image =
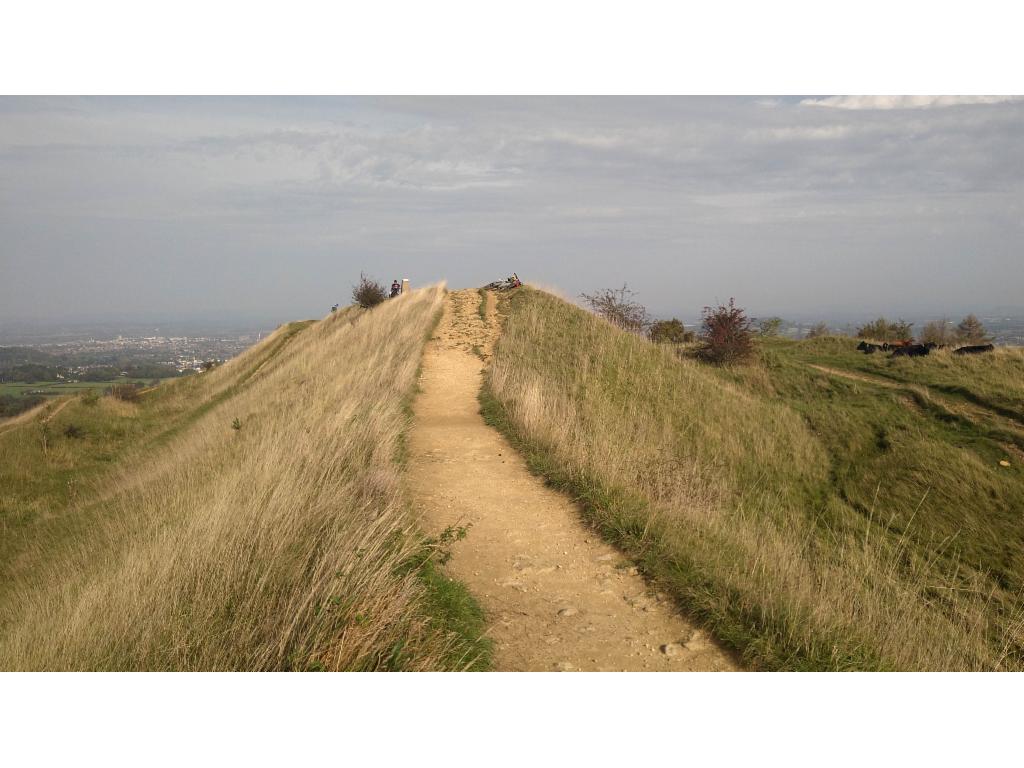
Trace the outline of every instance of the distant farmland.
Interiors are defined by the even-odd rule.
[[[164,382],[170,379],[153,379],[121,377],[112,380],[93,382],[42,381],[29,383],[23,382],[0,383],[0,396],[5,395],[18,397],[23,396],[38,395],[50,397],[55,396],[79,394],[92,390],[97,390],[101,391],[117,384],[132,383],[147,385],[154,381]]]

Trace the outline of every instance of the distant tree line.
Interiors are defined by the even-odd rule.
[[[0,395],[0,418],[6,418],[14,416],[32,408],[46,400],[44,396],[36,395],[5,395]]]
[[[752,321],[731,297],[727,304],[703,308],[700,334],[687,330],[682,322],[676,318],[652,320],[646,308],[636,299],[636,294],[624,283],[621,288],[603,289],[592,294],[584,293],[580,296],[593,312],[625,331],[645,336],[655,343],[682,344],[701,341],[697,356],[711,362],[726,364],[743,361],[751,356],[754,350],[753,338],[755,334],[767,337],[777,336],[782,328],[783,319],[775,316]],[[925,324],[919,341],[941,345],[985,342],[990,340],[989,334],[977,317],[970,313],[955,328],[950,320],[936,320]],[[893,321],[880,317],[857,328],[856,334],[858,338],[880,341],[898,341],[913,339],[913,323],[900,319]],[[811,339],[832,335],[829,327],[822,321],[808,329],[805,338]]]
[[[24,363],[0,368],[0,382],[27,382],[55,381],[60,377],[86,382],[108,381],[119,378],[123,371],[128,378],[151,379],[177,377],[179,373],[175,367],[166,364],[150,363],[133,364],[124,367],[104,366],[92,367],[80,372],[73,372],[69,367],[54,365],[46,365],[35,363]]]
[[[953,326],[952,321],[945,319],[930,321],[923,326],[919,341],[923,343],[933,343],[939,345],[947,345],[957,343],[976,343],[985,342],[990,339],[987,329],[975,315],[969,314],[963,318],[958,325]],[[882,341],[894,341],[913,339],[913,324],[901,319],[893,322],[881,317],[876,320],[858,327],[856,334],[858,338]]]

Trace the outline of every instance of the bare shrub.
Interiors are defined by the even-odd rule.
[[[139,398],[139,390],[134,383],[127,382],[125,383],[117,384],[111,387],[110,394],[116,399],[127,402],[136,402]]]
[[[920,341],[925,344],[932,343],[938,345],[947,345],[953,343],[956,339],[956,335],[950,321],[944,319],[929,322],[924,325],[920,337]]]
[[[582,293],[581,296],[595,313],[622,329],[634,333],[642,333],[649,324],[648,314],[646,308],[634,299],[635,293],[624,283],[621,289],[603,289],[593,294]]]
[[[818,322],[809,329],[806,334],[806,338],[811,339],[823,337],[830,335],[830,330],[826,323],[822,322]]]
[[[726,364],[740,362],[750,357],[753,351],[752,333],[749,320],[746,316],[744,310],[735,306],[734,299],[730,298],[728,304],[715,307],[705,307],[703,311],[703,337],[705,345],[701,353],[705,359],[718,364]]]
[[[388,295],[383,285],[377,282],[363,273],[361,273],[359,283],[353,286],[352,295],[353,301],[360,306],[369,309],[382,303],[386,300]]]

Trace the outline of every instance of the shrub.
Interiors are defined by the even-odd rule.
[[[233,421],[231,425],[232,429],[237,431],[241,429],[242,425],[240,419],[236,417]]]
[[[384,286],[361,272],[359,284],[353,286],[352,295],[353,301],[360,306],[364,308],[371,308],[385,301],[387,296]]]
[[[704,358],[717,364],[729,364],[747,359],[753,352],[752,334],[749,320],[742,309],[735,307],[734,299],[730,298],[728,304],[715,307],[705,307],[703,311],[703,329],[704,347],[701,352]]]
[[[86,393],[82,395],[82,403],[87,406],[95,406],[99,400],[99,392],[95,389],[89,389]]]
[[[64,428],[63,433],[67,438],[74,439],[79,439],[83,437],[85,433],[82,428],[72,423],[70,423]]]
[[[673,318],[674,319],[658,321],[651,324],[648,330],[648,336],[651,341],[657,343],[682,343],[694,341],[695,336],[694,332],[685,330],[684,324],[677,319]]]
[[[943,319],[928,322],[923,327],[920,337],[921,343],[933,343],[937,345],[946,345],[955,341],[955,334],[950,322],[947,320]]]
[[[858,338],[882,341],[891,341],[908,340],[912,338],[912,324],[900,319],[893,323],[881,317],[858,328],[857,333]]]
[[[822,322],[818,322],[809,329],[806,334],[806,338],[811,339],[818,338],[830,335],[830,330],[826,323]]]
[[[111,386],[110,394],[115,398],[127,402],[136,402],[139,398],[139,392],[137,387],[132,383],[123,383]]]
[[[783,322],[782,318],[778,317],[771,317],[769,318],[762,319],[758,322],[760,334],[763,336],[768,336],[772,337],[777,336]]]
[[[989,341],[988,332],[978,318],[974,314],[970,314],[962,319],[957,328],[957,336],[958,340],[966,342],[982,342]]]
[[[635,293],[624,283],[622,289],[604,289],[594,294],[581,294],[581,296],[593,311],[613,324],[627,331],[635,333],[642,333],[649,324],[648,316],[646,308],[634,300]]]
[[[216,367],[218,361],[212,360],[208,360],[201,363],[200,366],[204,372],[211,370]]]

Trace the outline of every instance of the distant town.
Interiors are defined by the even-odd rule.
[[[35,344],[31,348],[68,362],[68,368],[73,373],[86,373],[97,368],[141,366],[145,364],[165,366],[180,374],[203,369],[203,364],[209,362],[221,363],[235,356],[261,339],[264,332],[251,332],[238,335],[161,336],[129,336],[121,335],[108,339],[86,339]]]
[[[13,340],[21,343],[5,344],[12,334],[0,339],[0,418],[13,415],[32,407],[48,397],[80,393],[93,389],[106,390],[119,383],[128,383],[138,387],[155,385],[167,379],[191,375],[221,364],[261,340],[271,329],[160,334],[156,329],[108,335],[101,332],[94,335],[77,329],[73,331],[61,330],[37,331],[30,336],[20,332]]]

